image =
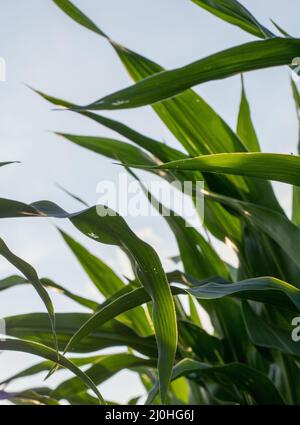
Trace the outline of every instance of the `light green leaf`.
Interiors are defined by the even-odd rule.
[[[295,185],[300,186],[300,157],[292,155],[255,152],[247,153],[229,153],[210,155],[204,155],[194,158],[186,159],[156,166],[157,169],[170,169],[197,170],[204,172],[231,174],[278,181]]]

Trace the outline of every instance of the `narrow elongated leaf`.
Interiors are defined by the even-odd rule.
[[[101,35],[105,36],[105,34],[85,15],[74,5],[69,1],[67,0],[53,0],[54,3],[60,8],[75,21],[81,25]]]
[[[195,228],[187,226],[185,220],[171,209],[168,210],[164,217],[175,237],[180,251],[182,261],[189,274],[200,279],[204,279],[214,275],[228,277],[228,270],[213,248]],[[131,173],[139,182],[143,191],[151,204],[155,209],[161,213],[167,208],[152,195],[137,176],[131,172]]]
[[[29,389],[29,390],[18,392],[10,392],[0,391],[0,400],[8,400],[15,404],[20,405],[59,405],[58,401],[46,395],[36,392],[40,389]],[[47,389],[50,394],[51,390]]]
[[[263,277],[259,278],[251,279],[231,284],[222,284],[210,282],[200,286],[188,289],[187,291],[197,298],[210,299],[215,299],[222,298],[226,296],[235,296],[248,299],[272,304],[292,310],[299,311],[300,309],[300,290],[287,283],[271,277]]]
[[[85,383],[87,387],[91,389],[96,395],[98,397],[101,404],[105,404],[105,400],[104,400],[96,386],[90,378],[82,371],[69,360],[62,355],[51,349],[41,344],[34,342],[22,340],[17,340],[7,339],[5,340],[0,340],[0,349],[6,351],[14,351],[27,353],[35,355],[52,361],[69,370],[81,379]]]
[[[147,359],[125,353],[120,354],[110,354],[101,358],[96,362],[85,372],[97,386],[117,373],[125,369],[133,369],[141,366],[154,368],[156,364],[156,360]],[[68,380],[59,385],[53,392],[53,397],[61,399],[70,396],[70,395],[79,393],[85,390],[85,387],[81,380],[75,377]]]
[[[197,356],[198,360],[205,361],[212,363],[218,363],[220,359],[224,354],[224,347],[222,341],[220,339],[210,335],[204,330],[198,326],[191,322],[180,320],[179,323],[179,340],[182,346],[182,347],[186,347],[190,352],[192,348],[192,350]]]
[[[256,20],[256,19],[242,4],[235,0],[191,0],[196,4],[206,10],[224,20],[243,29],[251,34],[261,38],[271,37],[275,35]]]
[[[273,24],[276,28],[283,36],[288,37],[292,37],[291,35],[275,22],[273,21],[275,20],[270,19]]]
[[[131,161],[135,164],[141,163],[145,165],[152,165],[156,162],[148,156],[145,152],[138,148],[125,142],[107,138],[102,137],[74,135],[62,133],[55,133],[74,143],[85,148],[108,157],[119,161],[125,164],[129,163]]]
[[[293,186],[293,192],[292,213],[292,221],[298,226],[300,226],[300,188],[295,186],[294,188]],[[298,142],[297,151],[299,155],[300,153],[300,95],[297,87],[294,81],[291,78],[291,84],[295,106],[298,123]]]
[[[161,399],[165,400],[177,347],[177,324],[174,303],[169,285],[158,256],[154,249],[136,236],[128,226],[124,219],[115,212],[105,206],[99,206],[90,208],[77,213],[69,214],[55,204],[47,201],[36,202],[30,205],[23,204],[19,202],[1,199],[0,204],[0,217],[14,217],[35,216],[42,217],[49,216],[59,218],[67,218],[83,233],[98,242],[120,246],[130,258],[135,267],[137,277],[148,292],[153,302],[153,321],[159,354],[158,367],[161,389]]]
[[[170,130],[192,156],[202,153],[206,154],[222,152],[245,151],[245,146],[220,116],[197,94],[190,89],[176,97],[162,102],[153,106],[155,111]],[[156,63],[116,43],[99,29],[99,31],[113,47],[132,78],[137,81],[163,71],[162,67]],[[232,240],[239,239],[236,220],[220,205],[215,204],[208,200],[205,204],[205,223],[213,234],[218,238],[224,241],[229,235]],[[256,185],[250,182],[255,187],[246,189],[247,198],[254,202],[272,205],[274,209],[281,210],[268,182],[259,182],[259,191]],[[75,109],[86,116],[93,113]],[[237,186],[241,186],[241,178],[235,177],[235,183],[238,178]],[[41,94],[49,100],[54,101],[50,96]],[[64,0],[65,5],[70,4],[69,0]],[[92,119],[96,119],[97,115],[93,114]],[[63,104],[62,106],[68,107],[71,105]],[[256,193],[261,193],[259,199]],[[63,10],[68,14],[65,6]],[[90,29],[88,25],[83,25]],[[167,160],[161,158],[163,162]]]
[[[164,162],[180,159],[188,156],[178,150],[156,140],[142,134],[120,122],[91,112],[75,110],[77,113],[90,119],[114,131],[127,138],[159,159]],[[35,93],[36,93],[54,105],[67,108],[77,108],[79,105],[48,95],[40,91],[33,89]]]
[[[252,120],[250,111],[250,107],[246,95],[244,83],[244,77],[241,78],[242,83],[242,87],[240,107],[239,111],[237,127],[237,133],[249,151],[254,152],[259,152],[260,150],[259,142],[256,133]]]
[[[152,104],[174,96],[191,87],[205,82],[229,77],[239,73],[283,65],[291,65],[291,60],[299,54],[300,43],[300,39],[285,38],[274,38],[269,40],[257,41],[248,43],[228,49],[192,63],[183,67],[169,71],[165,71],[141,81],[134,85],[104,97],[92,103],[82,107],[82,109],[93,110],[98,110],[125,109],[139,107]]]
[[[18,161],[8,161],[6,162],[0,162],[0,167],[11,164],[20,162]]]
[[[2,239],[0,237],[0,255],[1,255],[21,272],[30,282],[35,289],[47,309],[52,328],[54,343],[56,346],[55,316],[53,305],[51,300],[47,292],[41,282],[39,278],[35,269],[29,264],[9,250],[9,249]]]
[[[276,349],[280,351],[291,355],[300,356],[300,345],[291,339],[292,325],[290,330],[282,329],[268,323],[261,317],[257,316],[253,310],[248,303],[243,303],[243,316],[245,321],[245,325],[250,338],[253,343],[261,347]]]
[[[100,292],[105,298],[109,298],[119,291],[125,288],[125,283],[115,274],[113,270],[109,267],[101,260],[92,254],[84,247],[64,232],[60,231],[61,234],[67,244],[74,254],[92,281]],[[123,318],[119,317],[119,319],[123,320],[125,324],[128,324],[143,335],[148,335],[152,333],[152,329],[148,321],[143,308],[140,306],[133,311],[124,313]]]
[[[172,379],[177,379],[182,376],[186,376],[190,379],[198,381],[209,379],[222,385],[224,385],[224,381],[228,385],[236,385],[240,390],[245,391],[259,404],[275,404],[282,405],[284,402],[280,394],[274,385],[268,377],[256,370],[246,365],[234,363],[218,366],[212,366],[208,364],[189,359],[184,359],[176,365],[173,371]],[[146,403],[150,405],[157,391],[157,386],[153,387]]]
[[[263,207],[251,203],[238,201],[238,200],[205,191],[204,195],[210,199],[222,203],[238,213],[242,217],[253,225],[259,230],[263,232],[276,242],[281,249],[291,258],[298,267],[300,267],[299,248],[300,250],[300,229],[290,221],[287,217],[268,208]],[[291,283],[296,285],[296,281]]]
[[[11,376],[0,383],[2,385],[6,385],[11,382],[19,379],[38,374],[42,372],[49,371],[53,366],[53,362],[49,360],[45,360],[21,371]],[[76,357],[68,358],[71,362],[77,366],[82,366],[90,364],[97,360],[102,356],[91,356],[89,357],[84,357],[80,358]]]
[[[186,159],[156,166],[159,169],[171,169],[198,170],[202,172],[223,173],[273,180],[300,186],[300,157],[292,155],[255,152],[247,153],[233,153],[209,155],[205,155],[194,158]]]
[[[47,289],[60,293],[66,296],[76,302],[92,310],[96,310],[99,306],[99,304],[89,299],[80,296],[75,294],[61,286],[55,283],[51,280],[47,278],[41,278],[40,281],[43,286]],[[31,282],[20,276],[14,275],[6,278],[0,281],[0,291],[15,287],[21,285],[31,284]]]
[[[99,326],[94,328],[86,338],[78,340],[72,347],[73,351],[79,353],[87,353],[99,350],[108,347],[118,347],[126,345],[146,356],[157,358],[157,348],[154,335],[146,337],[142,337],[129,327],[115,320],[112,314],[109,321],[105,321]],[[15,316],[5,318],[6,328],[6,333],[14,337],[33,341],[47,345],[51,342],[51,332],[50,325],[48,324],[46,315],[41,313],[34,313],[30,314]],[[74,334],[93,316],[82,313],[57,313],[58,346],[60,351],[63,351]]]
[[[116,292],[120,290],[124,287],[124,283],[115,273],[110,267],[97,257],[91,253],[83,246],[76,241],[69,235],[63,231],[59,230],[61,235],[66,243],[78,260],[85,271],[101,294],[106,298],[112,296]]]

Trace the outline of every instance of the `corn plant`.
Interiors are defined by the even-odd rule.
[[[96,207],[83,206],[79,212],[70,213],[48,200],[30,204],[8,199],[0,199],[0,218],[52,217],[70,221],[77,230],[96,242],[120,247],[130,259],[135,278],[126,282],[100,259],[96,257],[69,235],[61,231],[64,240],[105,300],[102,304],[72,292],[48,278],[40,278],[34,268],[10,251],[4,241],[0,241],[0,254],[18,269],[20,274],[4,278],[0,283],[0,290],[7,290],[18,285],[33,285],[48,312],[4,317],[6,336],[0,340],[0,350],[27,352],[41,357],[43,361],[4,380],[1,385],[0,398],[19,404],[60,404],[63,399],[71,404],[111,403],[99,392],[98,385],[125,368],[138,374],[145,390],[141,397],[148,404],[300,404],[300,347],[294,334],[300,307],[300,160],[298,155],[263,153],[252,121],[244,83],[247,71],[286,65],[297,68],[300,49],[300,40],[291,36],[274,23],[274,32],[259,23],[251,13],[235,0],[191,0],[194,4],[249,33],[259,39],[214,54],[177,69],[166,71],[158,64],[114,41],[95,23],[68,0],[52,0],[66,15],[82,26],[108,41],[133,80],[133,85],[83,106],[35,90],[37,94],[55,106],[87,118],[127,138],[130,143],[115,139],[79,135],[72,133],[58,133],[66,140],[119,162],[136,178],[136,168],[141,168],[168,181],[204,181],[205,187],[201,195],[205,198],[204,232],[186,226],[184,218],[173,213],[164,217],[177,242],[179,255],[174,261],[174,272],[164,272],[158,253],[131,230],[124,219],[118,214],[99,216]],[[236,132],[191,88],[195,85],[243,73],[240,107]],[[101,115],[99,111],[135,108],[149,104],[182,146],[180,150],[144,135],[123,123]],[[74,374],[55,388],[47,388],[47,379],[42,387],[15,393],[9,391],[9,383],[44,371],[45,375],[59,374],[62,367]],[[48,291],[55,289],[86,308],[88,313],[55,313]],[[293,210],[291,220],[276,198],[270,181],[279,181],[293,186]],[[235,269],[224,261],[215,247],[214,240],[225,242],[235,249],[239,262]],[[300,96],[295,82],[290,81],[300,124]],[[200,307],[209,315],[214,332],[208,332],[201,320]],[[129,350],[108,355],[97,353],[105,347],[125,347]],[[139,397],[128,402],[134,405],[141,402]],[[198,193],[191,192],[191,197],[194,202]],[[149,195],[141,180],[145,196]]]

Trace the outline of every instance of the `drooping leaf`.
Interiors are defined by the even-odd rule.
[[[12,252],[0,237],[0,254],[23,274],[30,282],[36,291],[43,302],[47,310],[51,324],[54,342],[54,346],[56,344],[55,317],[54,308],[51,300],[46,290],[40,280],[35,269],[28,263],[16,255]]]
[[[62,355],[53,350],[46,346],[35,342],[22,340],[13,339],[9,339],[3,340],[3,338],[0,342],[0,349],[6,351],[14,351],[27,353],[35,355],[52,361],[69,370],[81,379],[85,384],[89,388],[95,393],[99,400],[101,404],[105,404],[105,401],[101,395],[99,391],[91,379],[82,371],[69,360]]]
[[[55,204],[47,201],[36,202],[29,205],[18,202],[1,199],[0,204],[0,217],[21,217],[28,216],[43,217],[47,216],[59,218],[68,218],[81,232],[98,242],[119,246],[126,251],[135,267],[136,275],[149,294],[153,302],[153,321],[159,354],[158,365],[161,387],[161,399],[165,400],[169,381],[177,347],[177,326],[175,309],[170,287],[158,256],[152,247],[137,237],[128,226],[124,219],[111,209],[100,205],[75,213],[69,214]]]
[[[147,359],[129,354],[125,353],[121,354],[110,354],[101,358],[90,367],[86,372],[87,376],[98,386],[106,380],[110,378],[115,374],[122,370],[127,369],[131,370],[140,366],[155,367],[156,365],[156,360]],[[85,390],[85,387],[81,380],[75,377],[68,380],[59,385],[53,392],[54,397],[59,399],[67,397],[73,394],[79,393]]]

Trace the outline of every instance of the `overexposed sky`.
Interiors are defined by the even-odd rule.
[[[1,160],[20,160],[21,164],[1,168],[1,196],[28,202],[44,199],[52,200],[71,212],[81,207],[56,187],[55,182],[60,184],[92,204],[97,202],[96,185],[103,179],[117,181],[120,168],[107,159],[72,144],[54,135],[53,131],[122,138],[110,131],[82,117],[65,111],[55,112],[50,105],[27,88],[25,83],[52,95],[82,104],[86,104],[130,84],[130,79],[113,50],[105,40],[77,25],[59,10],[51,0],[2,0],[0,20],[0,57],[5,59],[7,66],[7,82],[0,82],[0,117]],[[75,4],[96,22],[113,39],[170,69],[186,64],[220,50],[255,39],[251,35],[214,17],[188,0],[74,0]],[[93,286],[61,239],[50,219],[10,219],[0,221],[0,233],[12,250],[33,265],[41,277],[47,276],[77,293],[99,299]],[[263,150],[268,152],[295,153],[297,141],[297,124],[289,81],[289,69],[284,67],[254,72],[245,75],[245,83],[254,121]],[[235,129],[240,93],[240,80],[238,76],[205,84],[195,89]],[[295,0],[243,0],[243,4],[267,27],[270,17],[294,36],[299,36],[299,2]],[[128,218],[129,225],[144,239],[157,249],[166,268],[170,270],[173,266],[167,258],[178,253],[174,239],[162,218]],[[143,133],[176,147],[180,146],[148,106],[140,109],[102,113],[124,122]],[[0,294],[0,317],[43,310],[43,306],[32,288],[15,288]],[[101,245],[86,238],[64,221],[55,222],[121,274],[129,274],[129,265],[125,257],[117,248]],[[134,375],[123,371],[100,387],[106,398],[123,402],[140,393],[142,389]],[[0,355],[0,380],[39,359],[24,354],[4,353]],[[57,295],[52,295],[57,311],[80,311],[79,306]],[[290,188],[279,183],[276,187],[281,202],[286,208],[290,208]],[[9,389],[20,389],[25,385],[40,385],[43,377],[39,376],[13,385]],[[2,259],[0,265],[0,277],[4,278],[17,271]],[[220,254],[234,261],[233,256],[219,243]],[[50,384],[55,384],[59,378],[54,376]],[[139,176],[148,178],[142,171]]]

